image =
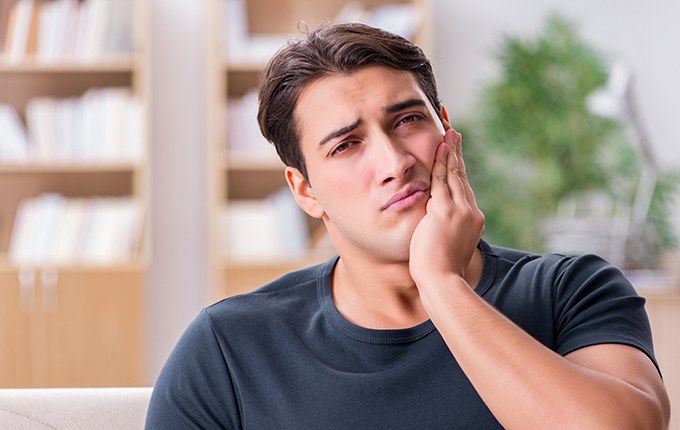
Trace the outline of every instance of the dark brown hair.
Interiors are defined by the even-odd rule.
[[[328,24],[302,38],[293,40],[277,52],[260,75],[258,120],[263,136],[274,145],[279,156],[285,165],[297,168],[309,183],[304,160],[299,143],[300,135],[294,114],[300,94],[306,86],[320,78],[334,74],[350,74],[365,66],[380,65],[413,73],[420,87],[440,116],[440,108],[434,75],[429,61],[421,49],[404,38],[386,31],[357,23]]]

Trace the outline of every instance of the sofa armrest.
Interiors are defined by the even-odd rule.
[[[143,429],[144,423],[152,388],[148,387],[138,388],[58,388],[36,389],[0,389],[0,429],[27,430],[119,430]]]

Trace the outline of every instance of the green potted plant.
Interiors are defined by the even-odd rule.
[[[498,54],[502,72],[500,79],[484,89],[475,123],[464,127],[466,159],[471,180],[476,189],[478,201],[487,218],[487,237],[500,245],[546,251],[546,233],[541,228],[545,221],[556,216],[565,202],[584,201],[595,195],[610,206],[610,224],[633,203],[641,170],[639,154],[629,140],[622,125],[615,121],[594,115],[588,109],[586,100],[592,92],[606,83],[608,76],[607,69],[600,55],[580,38],[570,22],[558,15],[549,16],[543,31],[534,39],[505,37]],[[649,211],[644,231],[645,246],[655,252],[676,245],[668,220],[671,198],[677,187],[677,176],[663,174],[659,179]],[[644,265],[654,264],[645,260]]]

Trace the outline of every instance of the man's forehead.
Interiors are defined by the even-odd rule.
[[[382,113],[392,113],[399,110],[402,104],[406,107],[412,107],[416,104],[410,102],[417,99],[430,106],[430,101],[419,86],[415,78],[410,72],[393,70],[386,67],[364,68],[352,73],[336,73],[322,77],[310,82],[302,89],[298,98],[294,112],[299,113],[310,108],[313,115],[319,107],[326,106],[336,114],[340,108],[350,111],[354,108],[364,108],[369,107]],[[373,73],[361,73],[369,70]]]
[[[299,137],[305,141],[305,134],[311,132],[310,127],[315,129],[315,134],[326,134],[364,120],[366,115],[384,116],[393,114],[409,108],[425,107],[433,118],[438,118],[432,104],[421,88],[412,72],[393,69],[385,66],[372,66],[364,67],[350,73],[335,73],[321,77],[310,82],[302,89],[297,101],[294,115]],[[319,139],[320,136],[306,136]]]

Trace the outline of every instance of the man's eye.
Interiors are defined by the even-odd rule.
[[[404,117],[399,120],[398,125],[406,124],[410,123],[415,122],[424,118],[424,116],[420,114],[412,114]]]
[[[350,142],[343,142],[339,144],[332,150],[331,155],[332,156],[339,154],[345,151],[350,147],[352,143]]]

